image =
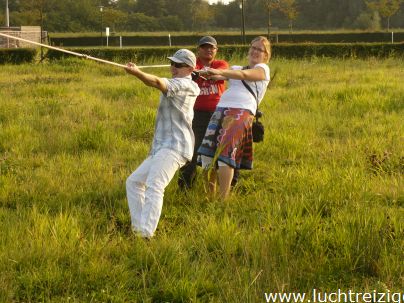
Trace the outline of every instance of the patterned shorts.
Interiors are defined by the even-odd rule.
[[[218,107],[212,116],[207,129],[203,140],[198,150],[198,154],[214,158],[223,162],[234,168],[248,169],[252,169],[253,154],[252,133],[252,124],[254,117],[250,111],[245,109],[231,108],[224,108]]]

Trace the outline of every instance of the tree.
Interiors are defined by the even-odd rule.
[[[397,13],[403,0],[367,0],[369,1],[365,1],[366,5],[373,11],[377,11],[382,17],[387,18],[387,30],[391,29],[390,28],[390,17]]]
[[[123,29],[133,31],[138,29],[143,31],[174,30],[201,30],[206,31],[211,28],[222,29],[228,28],[235,29],[240,27],[240,0],[231,1],[226,5],[220,0],[210,6],[206,0],[39,0],[9,0],[10,22],[12,26],[29,25],[40,25],[42,20],[44,29],[51,32],[68,32],[99,31],[101,22],[100,5],[105,6],[102,15],[106,25],[119,30]],[[358,28],[377,29],[380,17],[386,25],[384,27],[404,27],[404,9],[398,9],[404,0],[253,0],[244,0],[245,7],[244,14],[246,28],[255,29],[268,28],[268,34],[273,29],[273,25],[292,28],[298,26],[299,28],[319,30],[345,28]],[[4,9],[6,0],[0,0],[0,24],[4,25],[5,15]]]
[[[159,18],[165,16],[167,16],[167,8],[168,4],[167,4],[166,0],[138,0],[137,3],[136,7],[136,11],[140,13],[144,13],[146,15]]]
[[[24,11],[32,15],[32,20],[34,20],[38,23],[34,25],[36,25],[40,24],[42,28],[45,15],[46,12],[49,11],[49,8],[52,4],[50,0],[24,0],[26,1],[21,1],[21,5]]]
[[[219,2],[216,4],[212,6],[214,11],[215,21],[215,25],[222,28],[236,28],[240,26],[240,11],[239,2],[237,1],[233,1],[228,4],[229,5],[224,5],[223,3]]]
[[[189,0],[169,0],[169,5],[166,6],[166,15],[164,16],[175,16],[179,18],[181,24],[181,29],[191,30],[193,20],[191,16],[193,1]],[[173,20],[169,21],[172,22]]]
[[[291,33],[293,29],[293,23],[296,18],[297,18],[298,14],[296,0],[280,0],[279,3],[279,10],[287,17],[289,25],[289,29]]]
[[[116,8],[123,11],[127,13],[130,13],[135,12],[136,2],[136,0],[120,0],[116,2]]]
[[[151,31],[160,30],[158,19],[154,17],[148,16],[143,13],[132,13],[131,15],[130,13],[127,21],[126,28],[129,31]]]
[[[371,30],[375,31],[380,30],[380,17],[378,12],[376,11],[372,11],[374,12],[362,12],[357,18],[354,23],[355,28],[357,28],[365,30]]]
[[[110,8],[108,8],[104,10],[104,22],[106,27],[111,27],[112,32],[123,29],[124,24],[124,20],[128,20],[128,14],[122,11],[116,9]]]
[[[162,30],[171,31],[179,31],[183,29],[183,24],[181,20],[178,16],[165,16],[167,17],[159,18],[159,20],[160,26]]]
[[[209,10],[209,5],[208,3],[201,0],[193,0],[192,10],[191,11],[193,23],[192,21],[192,28],[193,30],[206,29],[207,26],[211,23],[213,19],[213,15],[210,9]]]
[[[272,11],[276,9],[279,9],[280,1],[281,0],[265,0],[265,5],[267,10],[268,16],[268,21],[267,25],[268,31],[268,37],[269,37],[272,25],[271,14]]]

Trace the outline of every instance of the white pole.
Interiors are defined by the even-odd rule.
[[[121,64],[106,60],[105,60],[87,55],[86,54],[82,54],[75,52],[51,46],[25,39],[1,33],[0,32],[0,36],[2,36],[13,39],[18,40],[36,45],[66,53],[80,57],[87,59],[116,66],[119,67],[126,68],[126,65]],[[168,67],[171,65],[149,65],[147,66],[136,66],[139,68],[155,68],[164,67]]]
[[[122,36],[121,35],[119,40],[120,42],[120,48],[122,48]]]
[[[171,41],[171,36],[172,35],[168,34],[169,44],[170,48],[172,46]]]
[[[6,16],[6,21],[5,25],[8,29],[10,25],[9,22],[9,13],[8,0],[6,0],[6,14],[5,18]],[[7,39],[7,48],[10,48],[10,42],[8,38]]]
[[[106,45],[108,48],[109,44],[109,38],[110,32],[109,27],[106,27]]]
[[[10,26],[9,21],[9,13],[8,0],[6,0],[6,22],[5,26],[8,27]]]
[[[391,42],[393,45],[394,41],[394,34],[395,33],[391,32]]]

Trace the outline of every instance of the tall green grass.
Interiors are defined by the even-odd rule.
[[[307,292],[314,288],[324,291],[348,290],[363,291],[402,291],[404,287],[404,155],[403,150],[404,62],[398,59],[374,60],[337,60],[313,58],[305,61],[274,60],[270,66],[279,70],[262,106],[267,131],[265,141],[255,145],[254,171],[243,173],[229,201],[208,200],[200,178],[196,188],[188,192],[179,191],[175,180],[167,187],[161,220],[155,238],[147,242],[130,233],[130,223],[125,194],[125,178],[145,159],[152,137],[159,92],[145,86],[119,69],[78,60],[67,60],[50,64],[2,66],[0,70],[0,269],[0,302],[265,302],[264,292],[294,291]],[[170,76],[167,69],[149,70],[161,76]]]

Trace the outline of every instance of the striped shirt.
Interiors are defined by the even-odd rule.
[[[188,160],[192,159],[194,144],[194,135],[192,129],[193,111],[193,107],[196,99],[200,91],[198,85],[191,79],[191,75],[183,78],[163,79],[166,81],[168,92],[160,95],[160,102],[156,119],[155,129],[152,147],[149,155],[153,155],[163,148],[168,148],[177,152]]]

